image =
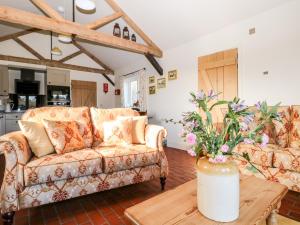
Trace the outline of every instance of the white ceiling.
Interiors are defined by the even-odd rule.
[[[144,31],[162,50],[172,48],[184,43],[222,28],[228,25],[248,18],[274,7],[292,0],[116,0],[121,7]],[[143,56],[136,54],[109,48],[83,43],[84,46],[112,68],[117,69],[143,57]],[[76,10],[75,12],[76,22],[84,24],[90,22],[103,16],[111,14],[113,12],[104,0],[95,0],[97,7],[95,14],[83,14]],[[29,0],[0,0],[0,5],[9,6],[37,13],[42,14]],[[56,9],[60,5],[66,7],[65,17],[70,20],[72,19],[72,0],[45,0]],[[18,29],[1,25],[0,32],[2,35],[14,32]],[[112,33],[113,23],[99,29],[103,32]],[[122,28],[125,24],[120,18],[119,21]],[[138,36],[138,42],[142,41]]]

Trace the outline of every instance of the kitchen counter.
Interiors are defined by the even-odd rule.
[[[20,110],[22,111],[18,110],[13,110],[10,112],[3,112],[2,113],[6,114],[15,113],[19,113],[23,114],[26,110]],[[0,112],[0,113],[1,113],[1,112]]]

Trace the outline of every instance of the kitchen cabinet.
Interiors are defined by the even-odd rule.
[[[60,70],[51,68],[47,68],[47,85],[62,86],[70,86],[70,71],[66,70]]]
[[[0,113],[0,136],[4,135],[5,133],[5,115],[2,113]]]
[[[16,113],[12,112],[14,113],[6,113],[5,116],[5,133],[13,132],[15,131],[19,131],[20,129],[19,125],[18,124],[18,120],[22,120],[21,119],[23,113]]]
[[[0,69],[0,95],[8,95],[9,82],[8,67],[6,66],[2,66],[1,64]]]

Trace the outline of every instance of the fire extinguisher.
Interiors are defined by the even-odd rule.
[[[103,90],[105,94],[108,92],[108,86],[109,88],[108,83],[103,83]]]

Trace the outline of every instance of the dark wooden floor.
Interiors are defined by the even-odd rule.
[[[145,200],[160,193],[161,193],[159,179],[152,181],[98,193],[58,203],[43,206],[26,210],[22,210],[16,213],[15,220],[15,224],[47,224],[60,225],[58,224],[71,225],[78,224],[82,225],[97,224],[115,225],[130,224],[122,214],[126,208]],[[166,148],[167,157],[169,161],[170,172],[167,181],[166,190],[171,189],[192,179],[195,178],[194,159],[183,151],[170,148]],[[293,192],[289,191],[283,200],[280,213],[285,216],[300,221],[300,193]],[[0,169],[3,164],[1,159]],[[1,172],[1,181],[3,172]]]

